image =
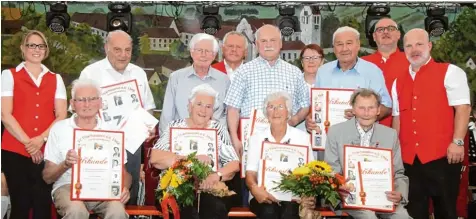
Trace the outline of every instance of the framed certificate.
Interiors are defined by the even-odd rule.
[[[215,172],[218,168],[218,146],[217,129],[198,129],[182,128],[178,128],[170,127],[170,148],[171,152],[179,155],[186,156],[193,152],[197,152],[197,155],[207,155],[212,160],[214,164],[212,168]]]
[[[274,189],[274,188],[278,186],[278,182],[280,182],[282,178],[281,173],[287,174],[294,169],[284,163],[274,162],[267,160],[260,160],[259,168],[258,171],[259,175],[258,180],[258,185],[263,187],[272,195],[277,199],[281,201],[290,201],[294,199],[293,194],[289,192],[284,192]]]
[[[103,131],[93,130],[75,129],[73,136],[73,148],[78,154],[80,161],[72,167],[72,173],[71,200],[94,200],[101,201],[120,200],[122,193],[123,183],[124,148],[124,133],[115,131]]]
[[[247,154],[249,143],[249,139],[251,132],[251,119],[247,118],[240,118],[239,131],[239,137],[242,143],[243,147],[243,152],[241,160],[241,164],[240,173],[241,178],[245,178],[246,163],[247,159]]]
[[[277,163],[283,163],[288,167],[293,169],[304,164],[308,163],[309,153],[309,146],[297,145],[287,144],[275,143],[264,141],[262,144],[260,159],[271,161]]]
[[[326,140],[327,132],[330,126],[346,121],[345,114],[345,110],[351,108],[349,103],[351,95],[353,94],[354,90],[350,89],[333,89],[311,88],[311,115],[313,119],[317,124],[320,128],[322,134],[318,134],[314,130],[311,135],[311,141],[313,150],[324,150]]]
[[[260,110],[253,109],[251,112],[252,112],[251,125],[251,131],[250,135],[252,135],[256,133],[259,133],[267,129],[270,125],[269,126],[269,122],[267,119],[264,115],[262,111]]]
[[[366,209],[383,212],[392,212],[395,210],[395,206],[392,202],[387,200],[385,192],[394,190],[393,169],[393,154],[391,149],[345,145],[344,148],[344,167],[343,169],[345,178],[349,179],[348,184],[350,187],[350,194],[343,203],[344,208]]]
[[[126,81],[121,83],[101,87],[101,94],[103,107],[100,110],[100,116],[102,120],[112,127],[117,127],[118,129],[122,127],[132,111],[139,107],[143,107],[143,105],[138,87],[137,81],[135,80]]]

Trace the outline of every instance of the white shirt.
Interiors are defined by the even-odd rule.
[[[231,81],[232,81],[235,75],[234,76],[234,71],[227,63],[225,59],[224,58],[224,63],[226,71],[227,74],[230,80]],[[240,67],[243,63],[243,62],[240,65]]]
[[[75,128],[79,128],[76,123],[74,119],[78,114],[73,114],[71,117],[54,123],[54,124],[50,130],[48,140],[46,143],[44,154],[44,159],[56,164],[59,164],[65,160],[68,151],[73,148],[73,136]],[[58,180],[54,182],[52,191],[52,195],[56,189],[64,185],[71,184],[71,168],[70,168],[58,178]],[[104,124],[97,116],[97,125],[93,130],[110,130],[105,122]],[[123,152],[124,158],[124,163],[127,163],[127,153]]]
[[[32,73],[28,71],[25,66],[25,62],[20,63],[15,69],[17,73],[24,68],[30,77],[37,87],[41,86],[42,78],[49,72],[56,75],[56,84],[55,99],[67,99],[66,89],[64,83],[60,74],[56,74],[49,71],[47,67],[41,64],[42,71],[36,80]],[[2,70],[1,81],[1,96],[8,97],[13,97],[14,81],[12,73],[10,69]]]
[[[449,106],[454,106],[459,105],[470,104],[470,95],[469,88],[467,82],[467,78],[466,74],[462,69],[455,65],[449,64],[444,80],[444,85],[446,90]],[[399,104],[397,90],[397,79],[394,80],[392,87],[392,97],[393,101],[392,116],[399,116]],[[414,81],[417,72],[413,71],[410,64],[409,73]]]
[[[81,73],[79,78],[87,78],[96,81],[99,85],[101,87],[122,82],[130,80],[136,79],[138,86],[141,98],[144,105],[144,109],[148,110],[156,108],[150,87],[149,85],[147,76],[144,70],[138,66],[131,63],[128,64],[124,72],[124,73],[117,72],[112,66],[107,58],[101,60],[85,67]]]
[[[361,146],[369,147],[370,145],[370,141],[373,134],[374,128],[375,126],[373,125],[371,129],[367,131],[364,130],[361,126],[357,120],[356,121],[356,126],[358,131],[360,135],[361,143],[360,141]]]

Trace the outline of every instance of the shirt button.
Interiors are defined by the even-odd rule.
[[[417,132],[415,131],[412,133],[417,134]]]
[[[417,99],[417,96],[414,96],[414,99]]]
[[[414,144],[417,146],[419,146],[419,143]]]
[[[414,111],[416,111],[416,108],[413,108]]]
[[[36,107],[39,107],[39,104],[36,104]]]
[[[37,92],[36,95],[39,95],[41,93]]]
[[[416,121],[415,119],[412,120],[414,124]]]
[[[38,131],[38,129],[36,128],[34,128],[34,131]]]
[[[36,116],[35,115],[35,119],[38,119],[40,117]]]

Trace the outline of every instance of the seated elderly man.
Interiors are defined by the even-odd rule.
[[[287,144],[304,145],[309,147],[310,152],[312,151],[309,134],[296,128],[289,126],[288,121],[292,115],[292,100],[288,93],[284,91],[272,92],[265,98],[263,108],[264,114],[270,123],[270,127],[262,132],[254,134],[250,137],[249,142],[248,160],[246,166],[246,183],[253,197],[250,201],[250,210],[261,219],[299,219],[299,204],[296,202],[279,201],[272,195],[266,191],[264,187],[258,186],[257,181],[260,157],[260,152],[263,141]],[[309,206],[314,206],[315,202],[314,196],[309,198],[302,198],[303,204]],[[309,152],[309,161],[314,160],[313,154]]]
[[[160,133],[163,133],[171,121],[175,120],[188,118],[189,114],[187,106],[189,102],[187,98],[194,87],[201,84],[209,84],[218,94],[215,100],[217,107],[212,113],[213,119],[217,120],[226,126],[225,107],[223,102],[230,83],[229,77],[211,66],[211,64],[215,58],[219,49],[219,45],[215,37],[204,33],[198,33],[193,36],[189,44],[191,56],[193,60],[193,65],[188,67],[183,68],[171,73],[165,93],[162,111],[159,124]]]
[[[202,183],[202,187],[211,188],[211,186],[220,181],[228,181],[232,179],[235,173],[239,171],[239,159],[231,143],[228,131],[225,126],[212,118],[213,113],[218,104],[216,99],[218,94],[209,84],[202,84],[193,88],[189,97],[188,111],[190,116],[188,118],[175,120],[169,123],[167,128],[161,134],[160,138],[155,145],[151,155],[150,161],[153,166],[158,169],[168,169],[175,161],[184,157],[170,152],[170,143],[169,139],[170,131],[170,127],[189,128],[201,128],[216,129],[218,136],[218,164],[213,164],[212,160],[206,155],[200,154],[195,156],[205,164],[218,165],[218,172],[209,175]],[[223,198],[217,197],[202,192],[199,205],[201,210],[197,213],[196,207],[185,207],[181,206],[180,213],[181,218],[194,219],[217,219],[228,218],[229,207],[227,197]]]
[[[75,112],[70,118],[55,123],[51,129],[49,135],[45,148],[45,167],[43,171],[43,179],[49,184],[54,183],[52,193],[53,201],[58,212],[65,219],[83,219],[89,217],[89,211],[93,211],[105,219],[124,219],[128,218],[124,205],[130,198],[129,190],[131,183],[131,177],[124,166],[124,186],[120,201],[105,201],[101,202],[91,201],[74,201],[70,200],[71,176],[71,169],[72,165],[76,164],[79,158],[72,145],[74,129],[83,129],[108,130],[107,126],[99,120],[98,112],[102,105],[100,89],[96,83],[89,79],[78,79],[72,83],[72,99],[70,101],[72,108]]]
[[[344,158],[344,149],[343,145],[359,145],[369,147],[375,147],[392,149],[393,155],[394,184],[395,191],[386,191],[387,200],[392,202],[397,206],[394,213],[379,213],[368,210],[343,210],[356,219],[390,218],[395,219],[406,219],[411,218],[404,207],[407,203],[408,197],[409,182],[408,177],[404,175],[404,169],[401,154],[400,145],[396,131],[383,125],[376,123],[380,110],[381,98],[376,92],[370,89],[357,89],[351,97],[352,112],[356,117],[345,122],[334,125],[330,127],[327,138],[325,152],[325,161],[332,166],[332,169],[337,173],[343,174]],[[349,183],[341,188],[350,191],[352,186]]]

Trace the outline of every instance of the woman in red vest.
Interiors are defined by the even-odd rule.
[[[18,219],[28,219],[29,211],[33,207],[33,219],[51,219],[51,185],[47,185],[42,178],[42,171],[44,166],[43,157],[44,146],[48,136],[50,127],[55,122],[66,118],[66,90],[61,75],[50,72],[41,62],[48,57],[49,50],[47,42],[43,33],[34,30],[26,33],[20,47],[24,61],[15,68],[4,70],[1,76],[1,120],[6,130],[3,134],[1,145],[2,151],[2,170],[6,177],[11,199],[11,218]]]

